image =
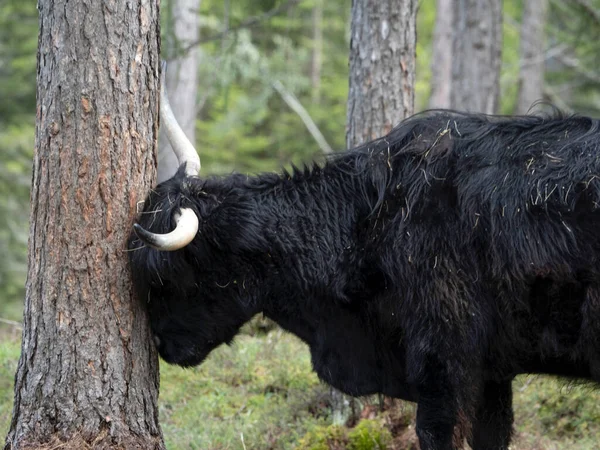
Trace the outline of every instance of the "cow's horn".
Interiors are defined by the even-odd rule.
[[[199,227],[199,223],[198,218],[193,210],[189,208],[182,208],[175,216],[176,228],[172,231],[165,234],[158,234],[150,232],[146,230],[138,224],[134,224],[134,229],[138,237],[147,245],[161,251],[172,251],[180,249],[186,246],[194,239]]]
[[[201,166],[199,155],[194,147],[187,137],[177,121],[170,106],[166,86],[166,63],[163,62],[161,79],[160,96],[160,119],[172,148],[177,158],[180,165],[186,164],[185,172],[187,176],[197,176],[200,170]]]

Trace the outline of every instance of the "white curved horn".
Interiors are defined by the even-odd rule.
[[[161,251],[172,251],[180,249],[186,246],[194,239],[199,227],[199,222],[198,218],[193,210],[189,208],[182,208],[175,216],[176,228],[172,231],[165,234],[158,234],[150,232],[146,230],[138,224],[134,224],[134,229],[138,237],[147,245]]]
[[[166,63],[163,63],[161,76],[160,97],[160,114],[161,124],[164,128],[169,141],[180,165],[185,163],[186,167],[185,171],[187,176],[197,176],[201,167],[200,159],[196,150],[178,123],[174,115],[169,103],[166,86]]]

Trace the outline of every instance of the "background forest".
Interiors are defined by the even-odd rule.
[[[196,144],[202,155],[203,173],[260,172],[321,158],[322,151],[296,112],[292,111],[273,85],[279,81],[304,107],[332,149],[345,149],[346,105],[348,90],[348,54],[350,35],[350,0],[202,0],[198,16],[200,21],[198,78]],[[412,407],[386,408],[386,414],[377,414],[379,402],[361,404],[362,418],[373,419],[352,430],[331,427],[328,392],[310,371],[309,355],[300,343],[277,330],[261,330],[260,322],[233,347],[216,352],[202,369],[186,371],[169,367],[163,370],[161,396],[163,424],[169,448],[345,448],[408,448],[415,443],[410,432]],[[12,396],[12,378],[18,357],[18,323],[21,319],[26,270],[31,160],[34,148],[36,55],[38,22],[35,0],[2,0],[0,8],[0,255],[0,436],[7,427]],[[600,117],[600,0],[550,0],[545,24],[544,65],[544,100],[566,111]],[[600,410],[598,394],[579,389],[559,390],[551,379],[518,379],[516,408],[520,435],[519,448],[593,448],[600,437]],[[500,113],[515,113],[521,65],[520,44],[524,0],[504,0],[500,90]],[[418,9],[415,112],[427,109],[430,99],[436,0],[422,0]],[[164,41],[171,42],[173,9],[170,0],[161,3]],[[167,46],[170,60],[189,50],[175,42]]]

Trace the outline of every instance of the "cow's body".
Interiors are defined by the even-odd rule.
[[[267,174],[249,178],[237,175],[209,180],[179,175],[157,187],[150,195],[139,224],[157,234],[172,230],[174,212],[189,206],[200,219],[198,234],[186,248],[168,253],[145,247],[133,236],[130,246],[133,272],[140,297],[147,301],[160,354],[168,362],[185,365],[199,364],[216,346],[232,340],[242,324],[260,311],[305,341],[310,348],[314,369],[324,381],[351,395],[384,394],[418,402],[418,432],[422,449],[449,449],[459,411],[472,423],[471,443],[475,450],[508,447],[512,422],[511,381],[517,373],[547,373],[600,381],[600,207],[600,134],[598,121],[586,118],[492,118],[449,112],[435,112],[409,118],[385,138],[334,157],[323,166],[284,175]]]

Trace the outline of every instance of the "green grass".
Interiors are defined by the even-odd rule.
[[[513,389],[515,393],[515,426],[517,433],[516,448],[526,448],[584,450],[600,449],[600,392],[591,385],[583,385],[569,384],[551,377],[533,376],[527,377],[523,376],[518,378],[513,384]]]
[[[18,360],[20,352],[20,345],[13,331],[7,330],[7,327],[0,326],[0,447],[2,446],[9,426],[12,413],[13,393],[14,376],[16,372]]]
[[[167,445],[171,449],[241,449],[245,445],[247,449],[294,449],[294,443],[313,425],[326,423],[327,410],[324,401],[327,391],[310,369],[310,358],[303,344],[293,337],[278,330],[263,337],[241,335],[232,347],[223,346],[213,352],[204,364],[195,369],[183,369],[161,364],[160,417]]]
[[[224,346],[213,352],[204,364],[198,368],[186,369],[161,364],[160,418],[167,446],[171,450],[201,449],[206,450],[247,449],[351,450],[402,450],[415,447],[413,408],[404,406],[393,408],[382,414],[371,413],[354,428],[331,427],[327,403],[328,388],[319,383],[310,366],[310,358],[306,347],[294,337],[276,329],[263,336],[240,335],[232,347]],[[600,441],[600,393],[589,386],[569,385],[549,377],[520,377],[514,382],[515,436],[512,448],[520,450],[591,450],[597,448]],[[20,349],[16,334],[0,331],[0,443],[4,437],[9,425],[13,393],[12,386]],[[392,427],[392,423],[404,425]]]

